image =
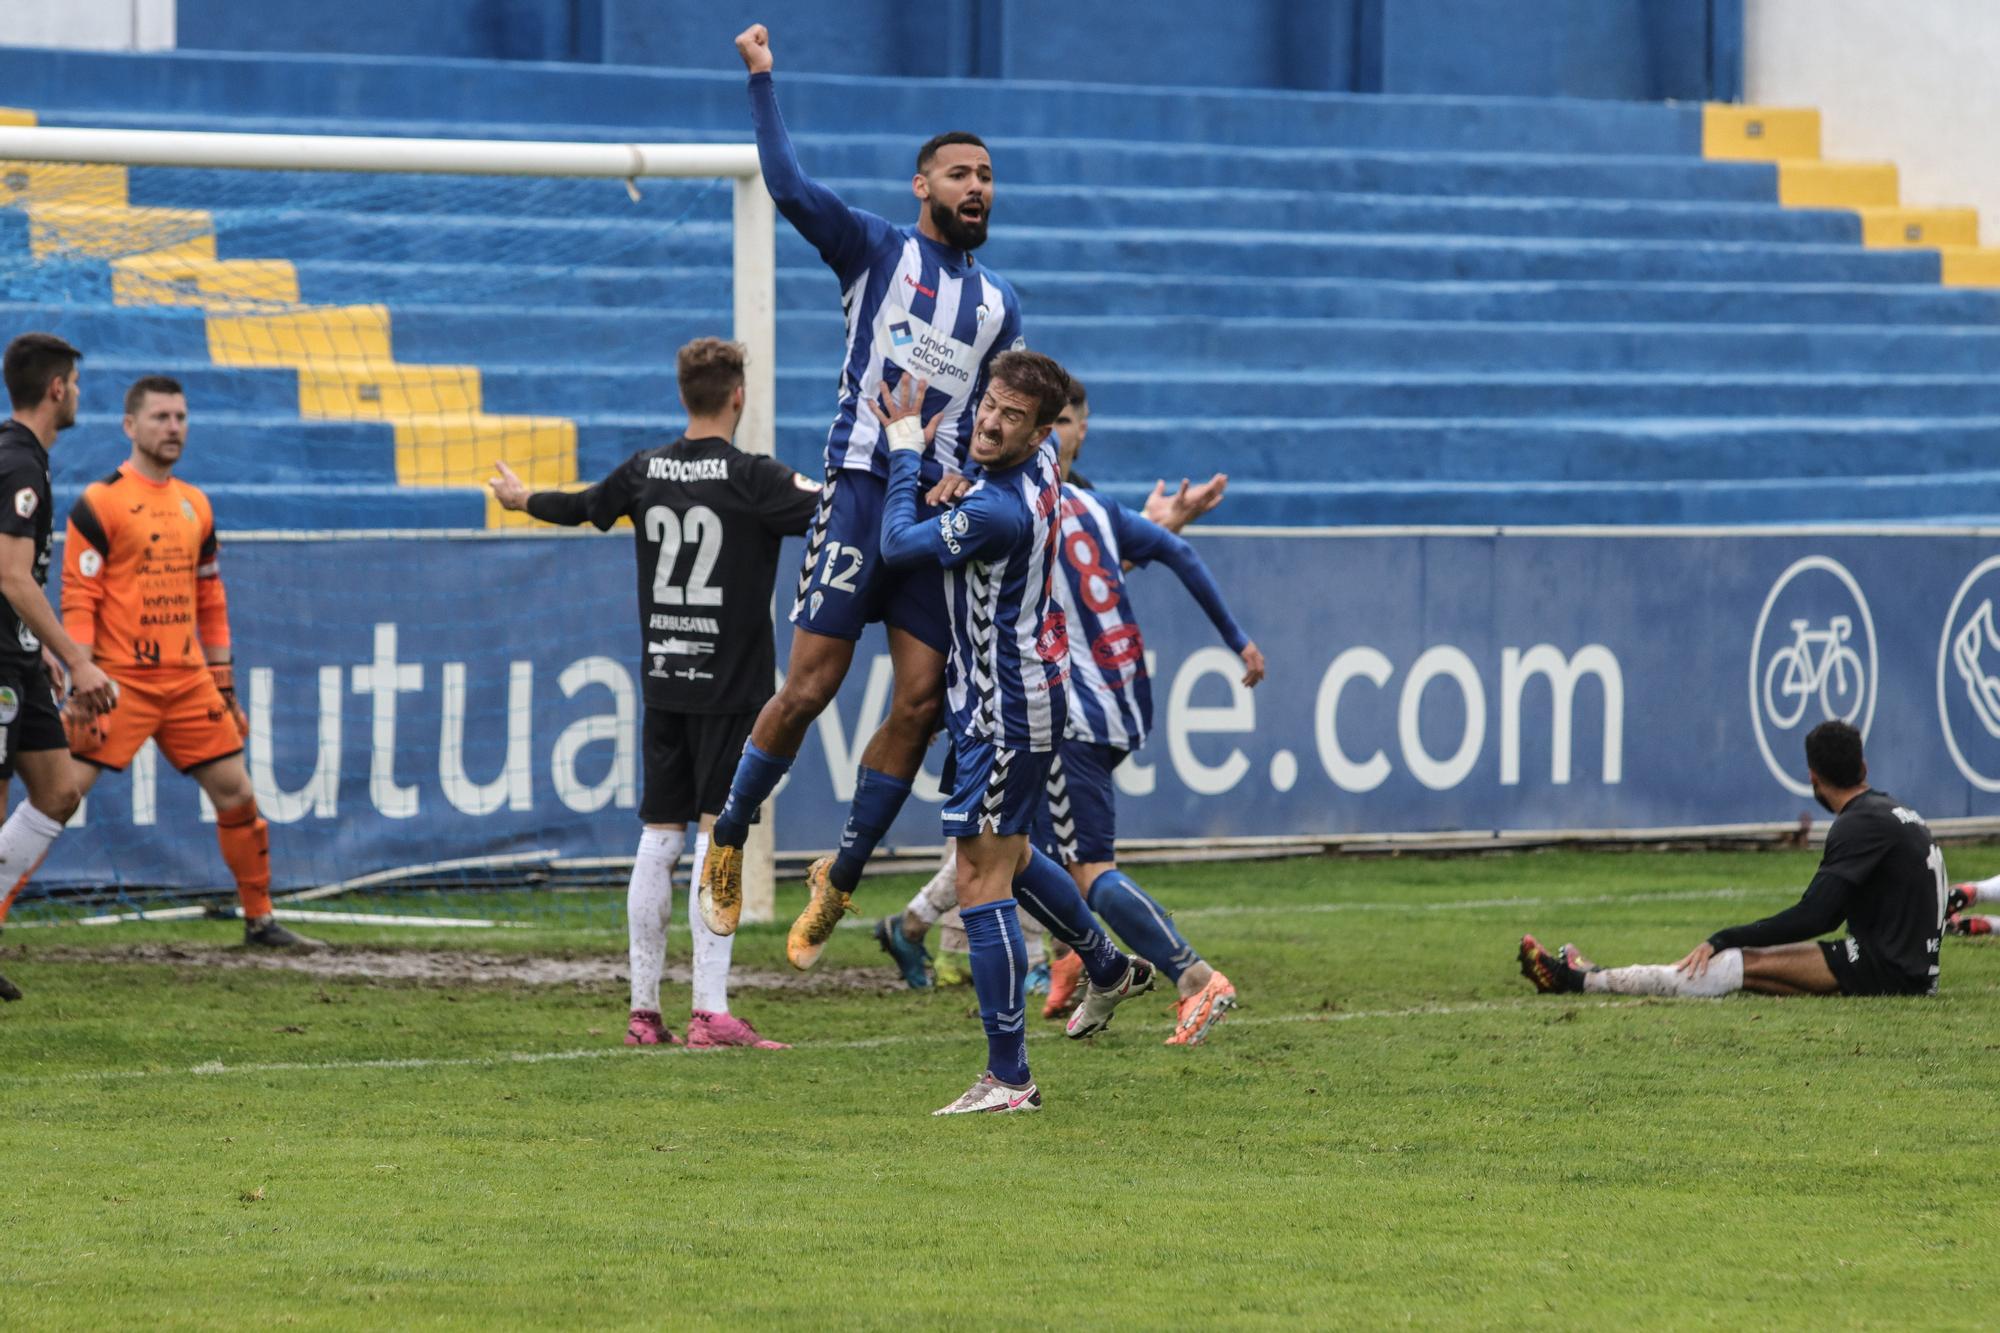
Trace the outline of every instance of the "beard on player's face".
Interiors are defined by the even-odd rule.
[[[970,251],[982,245],[986,238],[991,212],[990,202],[983,197],[976,200],[967,199],[950,206],[933,197],[929,204],[929,217],[934,227],[947,244],[956,249]]]

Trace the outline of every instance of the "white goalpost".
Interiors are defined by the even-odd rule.
[[[658,282],[652,219],[668,230],[703,204],[698,196],[679,217],[639,208],[642,180],[730,181],[729,335],[747,347],[747,404],[735,443],[750,453],[775,452],[776,328],[774,213],[753,144],[585,143],[280,135],[0,126],[0,204],[28,214],[32,258],[109,266],[117,306],[202,307],[217,375],[233,366],[299,371],[302,416],[309,421],[384,423],[395,426],[398,483],[473,491],[472,460],[485,469],[501,449],[547,454],[538,485],[590,480],[576,475],[576,425],[551,415],[495,415],[481,399],[478,368],[398,364],[388,351],[387,321],[399,295],[367,296],[353,271],[342,275],[357,294],[310,306],[300,296],[296,272],[321,256],[296,252],[269,259],[218,259],[209,199],[197,196],[131,203],[124,168],[166,168],[246,174],[243,195],[277,218],[319,206],[311,195],[273,206],[273,192],[247,183],[256,173],[327,173],[331,197],[352,200],[359,180],[416,176],[623,182],[636,216],[612,218],[603,232],[622,253],[592,253],[588,227],[607,206],[580,207],[556,187],[548,219],[523,206],[494,226],[508,252],[496,262],[540,265],[544,281],[563,266],[602,270],[600,293],[624,277]],[[771,920],[774,883],[772,813],[768,808],[745,850],[745,920]],[[552,225],[570,249],[556,254],[533,247],[535,225]],[[316,866],[322,883],[336,884],[380,867]],[[28,299],[59,313],[75,297],[52,281],[48,295]],[[623,606],[622,639],[631,643],[630,583],[616,589]],[[524,287],[512,299],[524,309],[550,297]],[[224,348],[221,340],[249,325],[247,348]],[[322,267],[367,270],[362,252]],[[382,201],[394,182],[375,182],[373,207],[394,211]],[[456,256],[447,253],[425,261],[437,273],[450,269]],[[21,301],[22,273],[15,271],[8,299]],[[275,319],[260,312],[273,306],[298,311]],[[303,328],[307,316],[323,317],[323,329]],[[567,439],[566,451],[544,447],[549,439]],[[98,306],[109,327],[121,316]],[[254,284],[275,281],[271,297]]]

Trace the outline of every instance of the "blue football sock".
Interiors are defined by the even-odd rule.
[[[793,763],[792,758],[767,754],[752,743],[746,742],[729,794],[713,826],[711,840],[715,845],[738,848],[744,845],[750,823]]]
[[[856,789],[838,851],[829,872],[830,883],[843,892],[852,892],[876,846],[892,824],[911,791],[911,783],[863,766],[858,769]]]
[[[1175,927],[1169,914],[1123,871],[1114,868],[1101,873],[1092,884],[1086,902],[1132,951],[1155,966],[1172,981],[1178,982],[1181,975],[1201,958]]]
[[[989,1044],[988,1072],[1002,1082],[1019,1086],[1030,1081],[1025,1045],[1025,1002],[1026,948],[1014,901],[1003,899],[960,910],[970,954],[970,968],[981,1019]]]
[[[1124,976],[1128,963],[1099,926],[1068,872],[1042,851],[1033,849],[1028,866],[1013,880],[1013,892],[1020,904],[1054,936],[1078,952],[1092,983],[1100,988],[1114,987]]]

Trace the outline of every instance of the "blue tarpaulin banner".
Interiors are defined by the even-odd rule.
[[[1166,570],[1135,571],[1131,584],[1156,685],[1153,739],[1118,771],[1121,837],[1153,839],[1505,830],[1637,830],[1789,820],[1811,807],[1800,743],[1818,720],[1846,717],[1866,732],[1872,779],[1933,819],[2000,814],[2000,532],[1565,530],[1302,533],[1237,529],[1200,533],[1196,545],[1269,662],[1269,679],[1253,692],[1237,684],[1241,668]],[[225,541],[240,690],[254,722],[249,751],[281,888],[319,884],[407,865],[547,850],[574,857],[629,855],[637,834],[641,649],[630,538],[497,534]],[[127,774],[106,776],[43,870],[45,882],[205,886],[227,883],[196,789],[148,750]],[[860,751],[890,699],[886,645],[871,630],[836,705],[815,727],[777,801],[780,851],[830,847],[837,839]],[[889,842],[935,845],[939,745]]]

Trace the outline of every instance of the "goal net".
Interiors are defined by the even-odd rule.
[[[222,541],[240,697],[252,721],[246,756],[271,833],[278,905],[440,919],[615,912],[637,833],[641,696],[630,533],[592,539],[527,525],[492,502],[483,484],[502,459],[534,488],[576,487],[676,431],[675,350],[697,335],[732,336],[749,344],[749,406],[738,444],[771,450],[775,341],[771,207],[750,145],[563,144],[0,128],[0,338],[35,329],[62,335],[84,352],[80,418],[51,451],[57,517],[130,452],[121,423],[124,389],[142,376],[167,375],[185,387],[191,420],[179,475],[210,495]],[[206,800],[149,745],[125,773],[105,775],[14,911],[13,922],[188,913],[235,902]],[[752,911],[768,903],[768,869],[753,881]]]

